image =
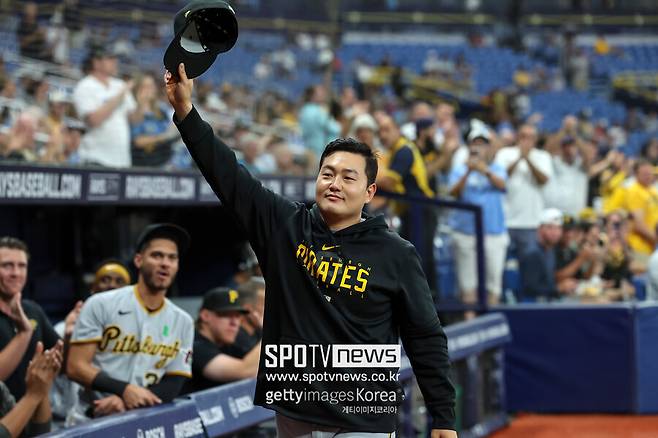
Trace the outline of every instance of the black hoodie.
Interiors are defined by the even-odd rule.
[[[454,389],[448,377],[450,368],[445,335],[440,325],[418,255],[412,245],[389,230],[382,216],[372,217],[364,214],[361,222],[336,232],[329,231],[316,204],[311,210],[265,189],[238,163],[232,151],[214,135],[212,129],[194,109],[183,121],[177,123],[183,139],[202,173],[223,204],[228,207],[247,231],[249,240],[258,258],[267,285],[262,345],[254,402],[297,420],[340,428],[347,431],[391,432],[396,429],[397,408],[405,396],[397,380],[373,381],[389,374],[394,368],[335,368],[322,366],[329,345],[398,344],[400,337],[411,363],[436,429],[454,429]],[[299,355],[281,365],[282,345],[294,345]],[[321,382],[308,383],[310,374]]]

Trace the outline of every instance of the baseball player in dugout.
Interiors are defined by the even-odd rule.
[[[57,423],[64,421],[65,425],[75,424],[77,416],[75,411],[70,409],[77,404],[80,386],[69,379],[67,375],[64,373],[56,378],[50,394],[53,416],[53,420]],[[127,266],[117,259],[106,259],[98,264],[90,290],[83,295],[85,299],[94,294],[120,288],[131,283],[131,277]],[[54,326],[55,332],[69,344],[77,320],[83,305],[83,301],[79,300],[65,318]],[[70,418],[70,423],[66,421]]]
[[[243,305],[241,295],[237,290],[219,287],[209,290],[204,296],[196,323],[196,330],[193,351],[193,377],[184,385],[184,393],[190,393],[218,386],[230,382],[243,379],[256,377],[260,348],[260,342],[256,342],[244,356],[239,358],[228,354],[228,348],[235,343],[243,317],[247,316],[251,312]]]
[[[339,139],[329,143],[322,154],[316,183],[315,204],[311,209],[268,191],[242,167],[229,147],[215,136],[210,125],[201,119],[191,100],[193,85],[181,62],[175,75],[168,71],[165,80],[168,98],[175,111],[174,120],[195,162],[218,197],[244,227],[261,266],[267,287],[261,350],[254,403],[275,410],[279,437],[329,436],[337,437],[395,437],[398,410],[405,396],[398,378],[401,339],[432,418],[432,438],[456,438],[454,415],[455,391],[449,377],[450,368],[446,337],[440,323],[418,255],[413,246],[388,229],[383,216],[373,217],[363,212],[364,205],[371,201],[376,191],[377,159],[369,147],[352,139]]]
[[[45,349],[51,349],[57,344],[59,337],[53,328],[42,308],[34,301],[22,299],[22,293],[27,280],[29,257],[29,251],[27,245],[16,237],[0,237],[0,378],[6,385],[16,399],[23,397],[26,391],[26,374],[29,368],[29,362],[34,357],[38,341],[42,342]]]
[[[186,379],[191,377],[191,365],[194,330],[192,318],[166,298],[166,293],[177,275],[180,257],[190,245],[190,237],[185,230],[174,224],[154,224],[145,228],[138,239],[133,261],[138,271],[137,284],[93,295],[84,303],[74,329],[67,364],[67,372],[70,378],[84,386],[75,409],[77,421],[171,401],[178,395]]]
[[[265,291],[265,283],[263,277],[252,277],[251,279],[237,287],[236,290],[239,294],[239,298],[244,308],[249,312],[242,318],[239,330],[234,342],[226,348],[226,353],[237,358],[243,358],[262,340],[262,318],[264,313]]]

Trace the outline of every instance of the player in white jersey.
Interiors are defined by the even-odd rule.
[[[191,377],[191,362],[194,331],[193,320],[187,313],[168,300],[165,296],[177,273],[179,256],[188,248],[190,238],[186,231],[174,224],[155,224],[147,227],[138,240],[134,262],[139,272],[137,284],[94,295],[85,302],[75,326],[67,363],[67,372],[70,378],[86,387],[73,414],[81,421],[83,414],[89,417],[96,417],[144,406],[149,406],[170,401],[178,395],[186,378]]]

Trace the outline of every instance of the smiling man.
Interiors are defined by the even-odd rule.
[[[191,360],[194,331],[192,318],[166,298],[166,293],[177,275],[179,264],[179,255],[185,252],[190,242],[188,232],[173,224],[154,224],[145,228],[138,240],[133,261],[138,270],[137,284],[94,295],[85,302],[76,323],[72,338],[67,367],[69,377],[84,386],[74,412],[75,422],[83,422],[86,417],[91,418],[171,401],[178,395],[186,379],[191,377]]]
[[[24,396],[26,390],[25,381],[26,373],[39,341],[43,342],[45,348],[49,349],[55,345],[59,338],[41,307],[33,301],[22,299],[22,293],[27,281],[29,254],[27,245],[18,238],[8,237],[0,237],[0,379],[6,384],[13,396],[18,399]]]
[[[371,201],[376,191],[377,159],[368,146],[351,139],[338,139],[328,144],[322,153],[316,184],[316,204],[309,210],[304,204],[292,202],[267,190],[242,167],[229,147],[213,135],[212,128],[201,119],[191,102],[193,84],[181,64],[176,78],[167,71],[165,79],[168,98],[175,111],[174,119],[190,152],[204,176],[219,198],[246,230],[263,272],[267,287],[262,344],[255,398],[256,404],[275,410],[279,437],[321,436],[378,438],[395,436],[398,409],[404,398],[403,388],[396,378],[399,361],[394,360],[401,339],[417,378],[433,422],[432,438],[454,438],[454,389],[448,377],[449,363],[446,338],[439,322],[418,255],[412,245],[389,230],[382,216],[372,217],[363,213],[364,205]]]
[[[193,377],[185,384],[184,393],[194,392],[218,386],[225,383],[246,378],[252,378],[256,376],[260,351],[260,341],[255,344],[242,358],[232,357],[227,349],[234,344],[240,328],[243,317],[249,314],[249,310],[243,306],[242,298],[237,290],[219,287],[205,293],[196,323],[193,359]]]

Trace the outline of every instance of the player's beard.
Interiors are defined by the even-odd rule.
[[[157,267],[152,267],[142,266],[142,270],[141,273],[143,277],[144,282],[147,287],[151,292],[156,293],[167,290],[171,285],[175,277],[173,275],[169,275],[165,280],[159,280],[157,277]]]

